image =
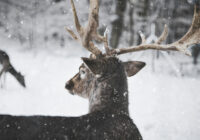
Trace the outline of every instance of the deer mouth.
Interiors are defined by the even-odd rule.
[[[65,88],[68,90],[72,90],[74,86],[74,84],[71,80],[69,81],[65,84]]]
[[[73,89],[74,85],[73,82],[69,81],[65,84],[65,89],[68,90],[69,93],[73,95],[74,95]]]
[[[73,91],[69,90],[67,91],[72,95],[74,95]]]
[[[65,88],[68,92],[69,93],[72,95],[74,95],[74,94],[73,90],[67,89],[65,86]]]

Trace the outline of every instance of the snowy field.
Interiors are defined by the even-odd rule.
[[[0,114],[25,115],[48,115],[77,116],[86,114],[88,110],[88,101],[79,97],[70,95],[64,88],[65,83],[78,71],[78,68],[81,63],[80,57],[87,54],[79,48],[60,49],[53,52],[53,48],[49,49],[40,49],[27,50],[18,46],[18,43],[8,40],[0,36],[1,47],[0,48],[6,51],[10,56],[11,61],[15,68],[23,73],[25,76],[27,88],[25,89],[21,87],[11,75],[7,74],[6,88],[0,90]],[[152,74],[147,62],[147,66],[139,73],[134,77],[128,79],[129,84],[130,106],[130,113],[132,118],[139,128],[143,136],[144,140],[199,140],[200,136],[200,80],[189,78],[179,78],[165,74],[160,73],[158,74]]]

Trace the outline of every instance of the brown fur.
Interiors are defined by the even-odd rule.
[[[68,89],[71,94],[75,94],[89,99],[89,111],[90,113],[98,111],[105,112],[105,109],[113,113],[113,115],[122,114],[129,116],[128,105],[128,97],[127,76],[133,76],[141,69],[146,65],[142,62],[134,61],[122,62],[115,57],[106,57],[101,59],[91,58],[82,58],[84,62],[80,67],[78,73],[71,79],[66,83],[66,89]]]

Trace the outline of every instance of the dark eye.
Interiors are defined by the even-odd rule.
[[[80,69],[80,73],[79,71],[80,77],[82,79],[84,79],[86,75],[86,71],[84,69]]]
[[[79,73],[81,74],[85,74],[86,73],[85,70],[81,69]]]

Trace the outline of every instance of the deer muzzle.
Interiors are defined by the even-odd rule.
[[[70,91],[71,90],[73,89],[74,85],[74,84],[71,80],[67,82],[65,86],[66,89]]]

